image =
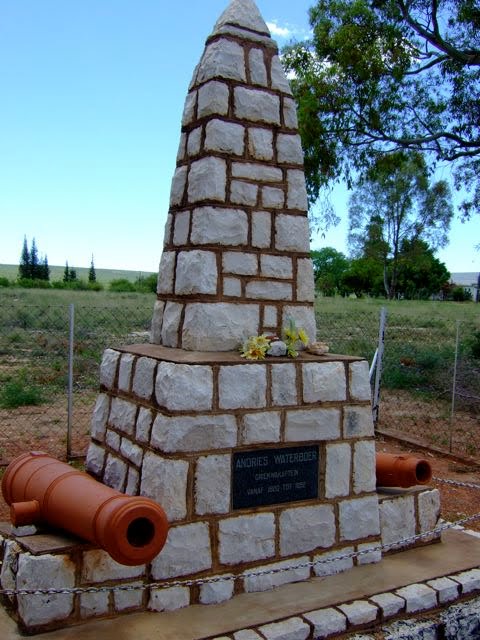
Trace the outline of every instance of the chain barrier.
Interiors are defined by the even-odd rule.
[[[236,575],[229,574],[220,576],[164,582],[153,582],[146,584],[114,585],[98,587],[73,587],[61,589],[56,588],[34,589],[0,589],[0,595],[9,596],[76,594],[88,593],[142,591],[149,589],[157,590],[178,587],[187,587],[211,584],[227,581],[274,575],[300,569],[314,568],[320,565],[344,560],[348,560],[383,551],[389,551],[406,546],[439,534],[449,529],[462,528],[467,524],[480,518],[480,512],[453,522],[445,522],[426,532],[407,537],[392,543],[375,545],[359,551],[354,551],[343,554],[336,554],[329,557],[306,562],[268,569],[247,571]],[[480,485],[469,483],[433,477],[434,481],[450,485],[480,490]]]

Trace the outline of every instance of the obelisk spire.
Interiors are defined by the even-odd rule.
[[[278,50],[253,0],[233,0],[217,21],[193,77],[185,103],[177,165],[172,184],[169,213],[159,273],[157,301],[153,321],[152,341],[166,346],[201,351],[235,350],[247,336],[269,333],[280,335],[291,317],[308,332],[311,340],[315,339],[313,270],[309,256],[309,233],[302,151],[294,100],[278,56]]]

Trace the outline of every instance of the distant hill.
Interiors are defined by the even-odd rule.
[[[124,278],[134,283],[139,276],[147,276],[154,272],[150,272],[112,269],[100,269],[95,268],[96,276],[98,283],[107,284],[113,280]],[[5,277],[11,280],[16,280],[18,273],[18,265],[0,264],[0,277]],[[54,281],[63,280],[65,266],[50,266],[50,281]],[[87,281],[88,277],[89,268],[73,267],[76,270],[77,278]]]

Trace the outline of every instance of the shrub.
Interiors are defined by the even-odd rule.
[[[135,285],[127,279],[122,278],[120,279],[112,280],[109,285],[109,290],[113,292],[135,292]]]
[[[10,286],[10,282],[9,282],[8,278],[4,277],[0,277],[0,287],[8,287]]]
[[[21,278],[16,281],[17,286],[30,289],[34,288],[45,289],[51,288],[50,282],[46,280],[36,279],[25,278]]]
[[[28,382],[24,372],[20,372],[18,376],[4,383],[0,391],[0,407],[8,409],[16,408],[21,406],[38,405],[44,401],[42,395],[41,390],[36,386]]]
[[[472,294],[470,290],[459,286],[453,289],[452,293],[452,297],[453,301],[458,302],[472,301]]]

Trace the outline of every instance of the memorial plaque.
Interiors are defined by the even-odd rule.
[[[233,509],[237,509],[318,498],[318,469],[319,447],[314,446],[294,447],[256,450],[233,453],[233,485],[232,489]]]

